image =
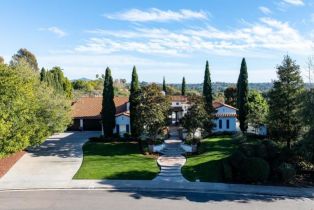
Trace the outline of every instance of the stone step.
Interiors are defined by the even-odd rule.
[[[182,176],[181,173],[159,173],[158,176],[163,177],[181,177]]]

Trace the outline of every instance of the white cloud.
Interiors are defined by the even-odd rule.
[[[62,37],[66,36],[67,34],[66,32],[55,26],[50,26],[52,27],[45,28],[41,28],[38,30],[43,31],[48,31],[56,35],[61,38]]]
[[[305,5],[303,0],[283,0],[283,2],[291,5],[298,6],[304,6]]]
[[[164,28],[137,28],[129,30],[120,31],[110,30],[99,30],[90,31],[93,35],[87,42],[80,45],[75,48],[76,52],[84,53],[105,54],[109,54],[117,52],[123,52],[149,54],[153,54],[177,56],[188,56],[197,53],[207,53],[215,55],[232,55],[247,54],[251,56],[261,57],[268,56],[276,51],[282,53],[292,52],[301,55],[305,55],[311,52],[314,46],[313,41],[305,37],[287,23],[269,17],[265,17],[254,23],[247,23],[243,28],[239,27],[235,29],[227,30],[221,30],[211,26],[196,28],[185,28],[171,31]]]
[[[134,22],[145,22],[154,21],[158,22],[175,21],[180,21],[190,19],[201,19],[205,20],[208,19],[208,14],[202,11],[194,11],[186,9],[182,9],[178,11],[167,10],[165,11],[154,8],[152,8],[145,11],[144,10],[134,9],[128,10],[128,11],[105,15],[104,16],[110,19],[114,19],[119,20]]]
[[[260,6],[259,9],[260,11],[266,15],[268,15],[272,13],[272,11],[268,8],[264,6]]]

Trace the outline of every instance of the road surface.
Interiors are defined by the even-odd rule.
[[[165,209],[174,210],[185,210],[189,209],[198,210],[206,209],[241,210],[263,210],[282,209],[314,210],[314,200],[307,198],[294,198],[267,196],[212,193],[197,193],[153,192],[146,192],[132,191],[126,192],[102,190],[94,190],[57,190],[35,191],[4,191],[0,192],[0,210],[21,210],[23,209],[32,210],[87,210],[108,209],[113,210],[117,209],[124,210],[130,210],[134,209],[141,210],[161,210]]]

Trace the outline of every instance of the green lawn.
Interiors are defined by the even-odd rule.
[[[195,181],[197,178],[201,181],[208,182],[223,182],[222,160],[226,158],[231,155],[234,150],[234,146],[232,142],[232,136],[219,136],[215,137],[209,138],[202,140],[200,151],[200,155],[195,155],[188,157],[187,162],[182,169],[182,173],[185,178],[191,181]]]
[[[139,148],[137,143],[114,142],[106,143],[92,142],[88,142],[83,146],[84,156],[82,165],[79,170],[74,177],[74,179],[143,179],[152,179],[158,174],[159,170],[156,161],[154,157],[145,156],[139,153]]]

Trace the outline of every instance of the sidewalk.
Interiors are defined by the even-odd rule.
[[[42,184],[35,186],[30,186],[26,183],[22,186],[12,188],[12,185],[5,186],[5,185],[0,186],[0,191],[11,190],[19,190],[42,189],[103,189],[112,190],[135,191],[162,191],[185,192],[210,192],[229,193],[252,194],[267,195],[280,196],[295,197],[314,198],[314,187],[305,188],[289,187],[267,186],[252,185],[234,184],[214,183],[196,182],[184,182],[180,183],[170,182],[155,181],[143,180],[72,180],[66,184],[64,183],[46,183],[46,185]]]

